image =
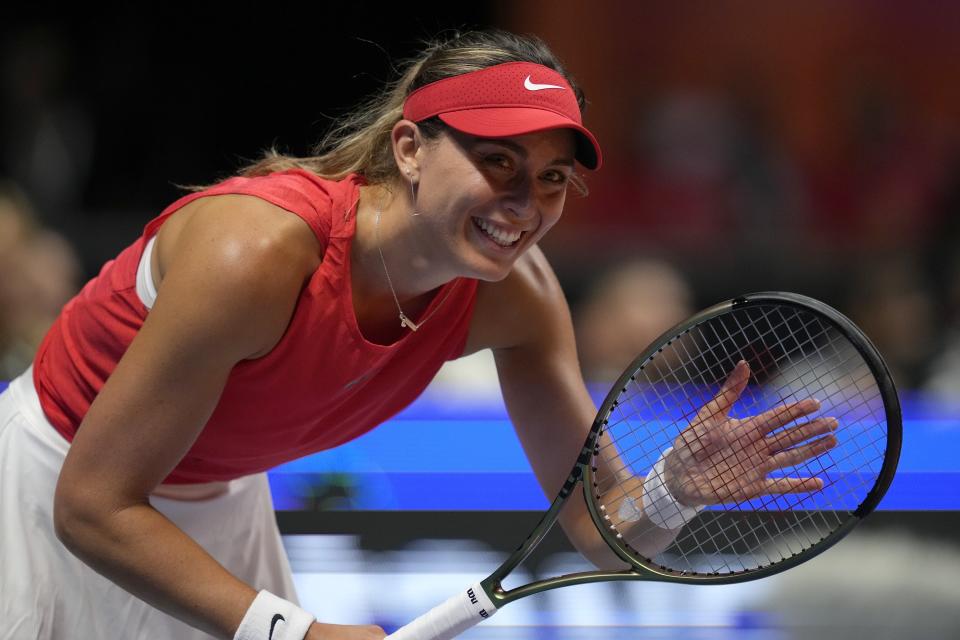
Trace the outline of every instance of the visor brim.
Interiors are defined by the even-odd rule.
[[[591,132],[580,124],[563,115],[550,111],[527,107],[495,107],[445,112],[438,116],[444,123],[461,132],[481,137],[502,138],[561,128],[572,129],[576,134],[575,159],[588,170],[598,170],[602,164],[602,156],[599,144]]]

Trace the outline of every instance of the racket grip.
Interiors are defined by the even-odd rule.
[[[385,640],[449,640],[494,614],[496,610],[495,606],[478,583],[477,583],[430,610],[385,638]]]

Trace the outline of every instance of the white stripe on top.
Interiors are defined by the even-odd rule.
[[[140,260],[138,267],[136,279],[136,291],[141,301],[147,309],[151,309],[156,300],[157,294],[152,272],[151,259],[156,238],[155,234],[147,243]]]

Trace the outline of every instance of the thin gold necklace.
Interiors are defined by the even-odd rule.
[[[418,323],[410,319],[403,311],[389,273],[381,247],[379,228],[382,211],[382,207],[376,211],[375,226],[375,236],[378,251],[387,281],[398,311],[401,327],[405,327],[415,332],[429,320],[445,302],[450,293],[451,288],[448,289],[444,296],[431,312]]]

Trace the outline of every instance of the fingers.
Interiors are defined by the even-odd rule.
[[[819,400],[809,398],[798,402],[780,405],[761,414],[755,416],[748,421],[755,429],[764,434],[770,433],[801,417],[818,410],[821,406]]]
[[[731,408],[743,392],[746,387],[750,374],[749,365],[741,359],[728,376],[717,395],[698,412],[698,420],[704,421],[712,417],[728,415]]]
[[[836,446],[837,440],[835,436],[831,434],[813,441],[778,453],[772,456],[769,463],[769,470],[789,468],[807,460],[820,456]]]
[[[834,417],[821,417],[780,431],[766,438],[767,447],[770,452],[774,453],[791,448],[813,438],[827,434],[837,430],[838,422]]]
[[[796,493],[803,493],[819,491],[823,489],[824,483],[820,478],[772,478],[766,480],[766,484],[763,493],[770,495]]]
[[[775,440],[778,446],[791,447],[772,456],[764,469],[765,474],[778,469],[783,469],[795,466],[805,461],[822,455],[837,445],[837,440],[833,433],[837,426],[837,420],[833,418],[819,418],[784,431],[767,440]],[[813,492],[823,490],[824,484],[823,479],[812,477],[778,477],[764,479],[762,493],[770,495]],[[829,434],[797,447],[798,444],[823,433]]]

